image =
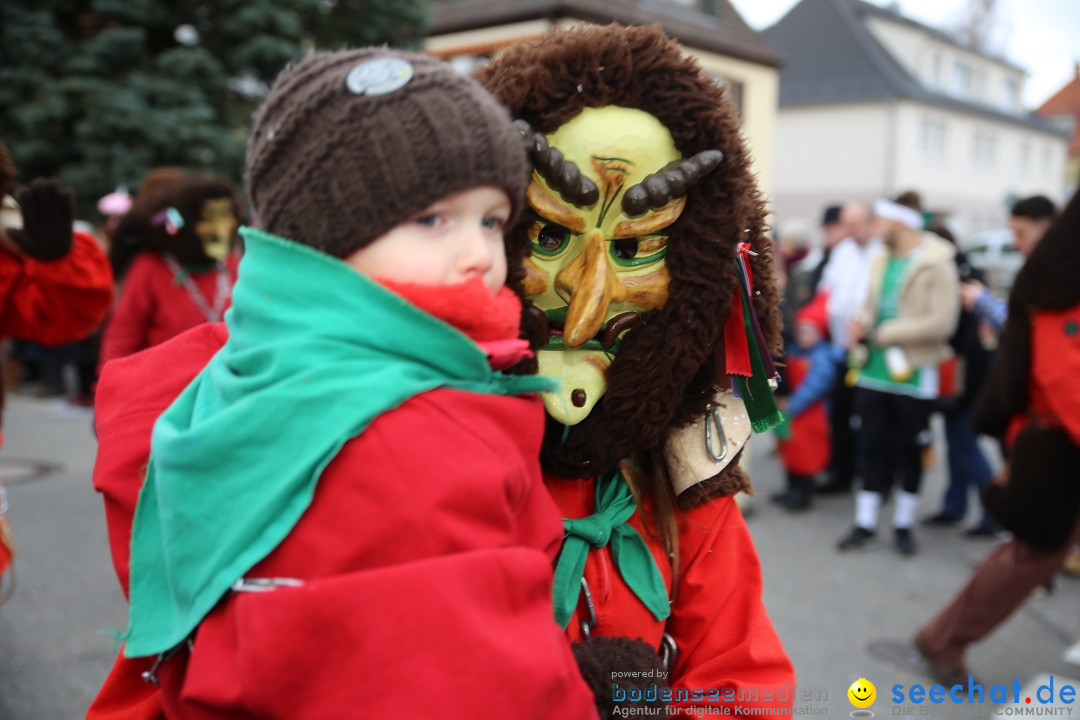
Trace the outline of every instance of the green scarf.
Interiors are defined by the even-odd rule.
[[[285,239],[245,227],[246,251],[227,317],[228,341],[158,420],[153,429],[150,460],[134,518],[131,543],[129,624],[125,654],[131,658],[161,653],[185,640],[237,579],[280,545],[310,504],[319,476],[346,442],[363,431],[377,416],[428,390],[443,386],[478,393],[513,395],[552,389],[548,378],[505,376],[490,369],[485,353],[465,335],[375,283],[341,261]]]
[[[638,531],[627,522],[637,508],[630,488],[620,472],[616,471],[596,478],[596,512],[590,516],[578,519],[564,519],[565,539],[556,565],[554,583],[554,601],[556,620],[565,629],[577,605],[586,561],[590,549],[598,549],[610,544],[613,561],[627,585],[658,620],[665,620],[670,614],[670,605],[664,581],[650,549]]]

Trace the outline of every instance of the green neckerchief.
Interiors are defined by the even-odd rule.
[[[150,460],[134,518],[131,543],[129,624],[125,654],[132,657],[161,653],[183,641],[238,579],[281,544],[310,504],[320,474],[347,441],[359,434],[379,415],[428,390],[444,386],[477,393],[512,395],[551,389],[552,382],[543,378],[506,376],[491,370],[484,352],[465,335],[371,281],[345,263],[293,242],[245,227],[246,249],[226,321],[230,335],[225,345],[157,421],[153,429]]]
[[[670,614],[670,605],[663,577],[647,544],[638,531],[627,522],[636,510],[636,504],[628,484],[618,470],[599,477],[595,480],[596,508],[595,514],[579,519],[564,519],[565,539],[557,561],[554,580],[554,602],[556,621],[565,629],[577,605],[587,557],[590,549],[598,549],[610,544],[613,561],[627,585],[658,620],[665,620]]]

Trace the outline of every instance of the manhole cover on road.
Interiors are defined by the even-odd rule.
[[[62,465],[43,461],[11,459],[5,458],[0,461],[0,484],[11,485],[39,480],[62,470]]]

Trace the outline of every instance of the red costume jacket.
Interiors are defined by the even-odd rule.
[[[734,707],[771,709],[790,708],[794,699],[795,673],[761,602],[762,582],[759,559],[739,509],[731,496],[712,500],[695,509],[678,512],[679,538],[678,592],[672,596],[672,566],[660,541],[644,529],[640,510],[628,521],[647,541],[672,597],[671,615],[666,622],[657,621],[623,581],[607,547],[589,552],[584,575],[593,597],[597,619],[595,634],[639,638],[659,649],[664,632],[671,634],[679,653],[669,681],[675,701],[670,705],[690,717],[693,708],[708,707],[734,712]],[[595,481],[545,476],[545,483],[565,517],[580,518],[595,513]],[[586,620],[585,603],[581,601],[566,631],[573,642],[581,639],[581,620]]]
[[[363,433],[347,443],[319,480],[312,504],[282,545],[250,571],[249,576],[300,578],[305,585],[260,593],[230,592],[195,632],[192,650],[183,649],[157,669],[161,691],[137,677],[154,659],[119,660],[87,717],[95,718],[184,718],[539,718],[566,720],[596,717],[593,697],[579,675],[567,642],[552,618],[551,564],[561,540],[561,520],[539,478],[538,462],[544,412],[538,400],[438,389],[417,396],[377,418]],[[226,340],[224,324],[206,324],[146,352],[108,364],[99,386],[96,422],[101,446],[94,472],[95,487],[104,494],[111,547],[120,582],[127,592],[130,529],[156,419]]]
[[[1066,430],[1075,445],[1080,446],[1080,337],[1080,304],[1064,311],[1036,311],[1032,317],[1031,324],[1032,342],[1030,395],[1032,413],[1036,416],[1052,418]],[[1020,425],[1026,424],[1031,416],[1025,416],[1018,421]]]
[[[75,230],[70,254],[56,261],[40,261],[27,256],[16,257],[0,251],[0,336],[31,340],[47,345],[57,345],[82,339],[89,335],[103,319],[112,300],[114,282],[109,262],[92,235]]]
[[[54,261],[42,261],[26,256],[16,256],[0,251],[0,337],[13,337],[37,342],[47,345],[57,345],[82,339],[89,335],[103,319],[111,303],[114,285],[110,263],[92,235],[74,230],[71,250],[66,256]],[[0,576],[6,571],[14,556],[14,547],[4,514],[0,512]],[[0,406],[4,390],[0,386]]]
[[[120,297],[103,335],[100,360],[102,368],[107,361],[126,356],[156,345],[209,320],[191,297],[183,284],[179,283],[160,254],[153,252],[143,252],[134,259],[123,279]],[[215,302],[218,290],[217,272],[193,273],[190,278],[212,308]],[[226,261],[230,288],[236,279],[239,257],[232,254]]]

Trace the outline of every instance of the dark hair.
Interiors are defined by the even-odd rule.
[[[840,221],[840,217],[842,206],[840,205],[830,205],[825,208],[822,220],[822,226],[828,226],[838,224]]]
[[[17,185],[16,179],[18,175],[18,171],[10,154],[6,146],[0,143],[0,197],[7,195],[14,195]]]
[[[929,225],[926,230],[938,236],[954,245],[958,245],[956,238],[949,228],[942,223],[939,222]]]
[[[1057,206],[1048,198],[1042,195],[1035,195],[1017,201],[1011,208],[1011,216],[1028,218],[1034,220],[1054,220],[1058,214]]]
[[[917,191],[910,190],[901,193],[897,195],[894,201],[897,204],[911,209],[921,213],[923,209],[921,196]]]

